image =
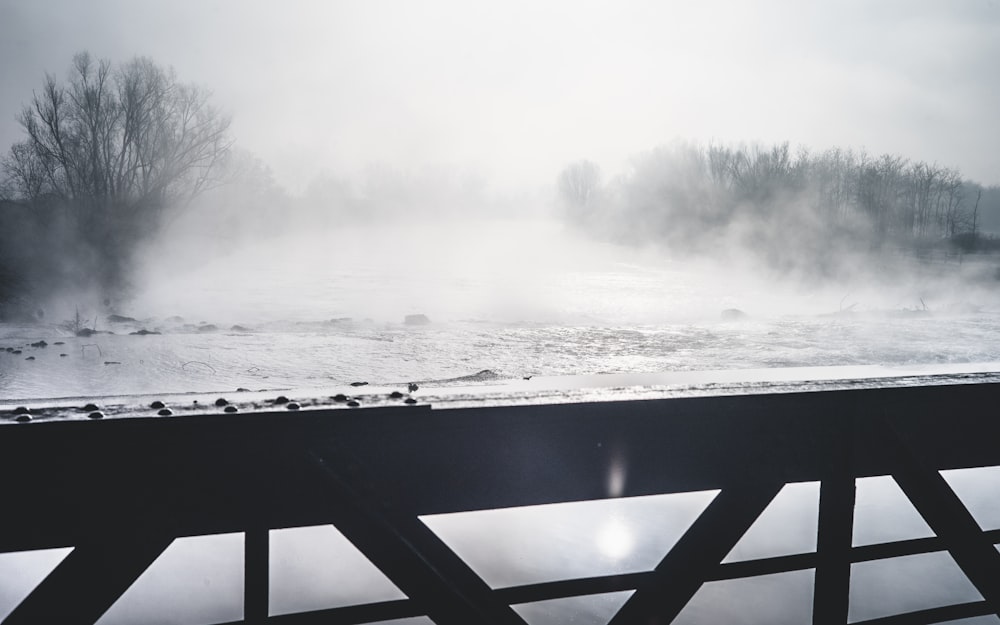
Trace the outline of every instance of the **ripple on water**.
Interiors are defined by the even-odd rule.
[[[37,359],[30,362],[0,348],[0,397],[24,398],[111,395],[140,393],[211,392],[242,387],[294,388],[312,380],[335,386],[363,379],[374,385],[424,381],[489,382],[484,373],[518,379],[525,375],[565,375],[610,372],[650,372],[873,364],[898,365],[1000,361],[1000,319],[989,312],[950,316],[777,317],[756,319],[740,324],[704,323],[668,323],[631,326],[460,322],[439,322],[412,332],[398,324],[358,323],[322,328],[292,324],[259,325],[252,334],[169,332],[154,336],[99,335],[86,338],[61,336],[51,327],[0,325],[0,347],[14,346]],[[56,338],[65,343],[58,351],[24,346]],[[122,366],[103,366],[106,361],[121,362]]]

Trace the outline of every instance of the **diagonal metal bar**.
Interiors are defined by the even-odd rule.
[[[577,579],[563,580],[520,586],[508,587],[495,590],[495,594],[505,603],[512,605],[585,595],[607,593],[635,589],[652,573],[645,572]]]
[[[1000,612],[1000,555],[938,471],[912,468],[894,472],[894,478],[934,532],[938,535],[959,566],[991,607],[991,612]]]
[[[1000,614],[1000,555],[993,544],[991,535],[984,532],[939,472],[925,463],[907,446],[903,437],[887,421],[885,430],[887,454],[893,454],[896,468],[893,477],[935,534],[939,537],[957,563],[988,604],[990,612]]]
[[[77,546],[4,621],[4,625],[36,625],[40,623],[58,623],[62,625],[91,625],[106,611],[171,543],[173,537],[161,535],[142,536],[125,534]]]
[[[706,581],[715,581],[767,575],[790,571],[811,569],[816,567],[817,557],[816,553],[801,553],[791,555],[770,557],[751,560],[724,563],[719,565]]]
[[[854,547],[852,551],[851,562],[861,562],[922,553],[928,553],[947,549],[945,545],[939,537],[926,537],[914,539]],[[1000,543],[1000,529],[983,532],[987,540],[992,544]]]
[[[761,480],[723,489],[644,582],[611,621],[608,625],[622,625],[638,623],[649,625],[670,623],[687,603],[704,582],[716,576],[720,563],[782,488],[784,482]]]
[[[857,622],[851,625],[926,625],[956,621],[963,619],[988,615],[993,613],[987,602],[981,601],[928,609]]]
[[[388,502],[374,502],[361,493],[357,485],[364,482],[356,466],[350,462],[348,452],[333,445],[321,446],[316,445],[310,455],[327,495],[332,495],[329,511],[330,519],[344,536],[349,540],[405,594],[438,625],[464,625],[470,623],[487,623],[499,625],[524,625],[524,621],[493,593],[491,588],[414,515],[394,512]]]
[[[945,550],[945,546],[939,537],[926,537],[920,538],[852,547],[851,552],[851,563],[857,563],[924,553],[930,553]]]
[[[635,589],[648,582],[651,572],[634,573],[558,581],[502,588],[494,591],[507,603],[514,604],[568,597],[576,595],[593,594]],[[818,553],[800,553],[741,561],[721,563],[705,581],[717,581],[759,576],[817,568]],[[846,549],[849,563],[862,562],[945,550],[945,545],[937,536],[860,546]],[[990,542],[1000,542],[1000,530],[984,532]]]

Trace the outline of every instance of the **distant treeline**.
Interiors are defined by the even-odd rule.
[[[784,266],[818,265],[821,269],[836,266],[838,256],[849,251],[918,251],[938,247],[969,251],[998,246],[987,234],[1000,228],[1000,187],[985,187],[964,179],[957,170],[891,155],[873,156],[863,151],[833,149],[823,152],[795,151],[786,143],[771,146],[677,145],[658,148],[635,157],[630,172],[604,183],[597,165],[583,160],[567,166],[558,177],[559,191],[568,219],[600,236],[628,242],[661,244],[679,252],[750,250],[767,261]]]

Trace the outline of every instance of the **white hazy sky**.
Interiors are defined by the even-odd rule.
[[[622,169],[630,155],[676,139],[726,142],[786,140],[818,149],[833,146],[860,147],[958,167],[967,177],[989,184],[1000,184],[1000,0],[731,0],[645,1],[295,0],[0,0],[0,149],[21,136],[14,117],[48,71],[64,77],[73,54],[84,49],[99,57],[122,61],[139,54],[175,68],[180,78],[211,88],[217,104],[233,113],[236,140],[270,164],[281,182],[296,190],[320,173],[351,175],[374,161],[403,168],[452,167],[478,173],[498,185],[547,185],[567,162],[584,157],[598,161],[609,174]]]

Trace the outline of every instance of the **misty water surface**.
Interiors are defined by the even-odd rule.
[[[908,273],[880,277],[874,270],[829,283],[802,276],[781,278],[755,270],[739,257],[712,264],[689,262],[627,247],[587,242],[550,221],[496,220],[449,225],[409,223],[286,235],[268,240],[227,240],[223,237],[165,241],[146,255],[134,298],[115,312],[137,318],[135,322],[113,323],[87,306],[86,293],[53,303],[42,325],[0,326],[0,347],[18,347],[21,356],[0,351],[0,396],[18,398],[270,388],[335,387],[358,381],[387,385],[416,381],[431,385],[489,370],[483,380],[577,374],[713,370],[870,364],[895,365],[1000,362],[1000,302],[991,287],[990,261],[972,258],[913,265]],[[77,338],[58,323],[75,315],[75,301],[83,302],[90,324],[113,333]],[[406,325],[405,315],[426,314],[429,325]],[[163,333],[147,337],[128,334],[143,329]],[[40,339],[51,345],[41,350],[26,345]],[[746,314],[735,319],[722,314],[733,308]]]

